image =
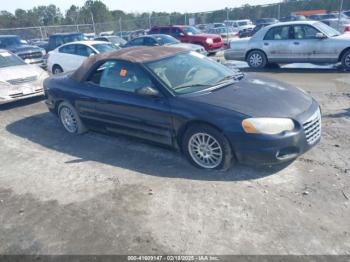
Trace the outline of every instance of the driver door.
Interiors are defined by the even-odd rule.
[[[141,66],[127,62],[111,60],[104,63],[90,76],[88,84],[95,90],[96,99],[94,118],[98,120],[109,131],[139,137],[169,145],[172,144],[173,129],[171,113],[167,98],[159,92],[159,96],[155,97],[147,96],[136,94],[137,89],[145,87],[151,87],[159,91],[157,84]]]

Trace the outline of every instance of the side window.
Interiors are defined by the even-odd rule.
[[[169,36],[170,32],[170,28],[161,28],[160,30],[160,34],[168,34]]]
[[[99,85],[100,87],[128,92],[134,92],[138,89],[144,87],[152,87],[154,86],[151,80],[147,74],[143,70],[140,66],[128,62],[118,61],[108,61],[103,64],[90,76],[89,81]]]
[[[172,28],[172,35],[177,36],[181,36],[179,35],[183,32],[178,28]]]
[[[144,44],[144,38],[140,37],[142,38],[137,38],[132,40],[131,42],[130,40],[130,44],[133,46],[139,46]]]
[[[144,45],[149,46],[153,46],[157,45],[157,43],[153,38],[149,37],[145,37],[144,40]]]
[[[75,45],[68,45],[64,46],[60,48],[59,49],[59,53],[71,54],[75,54]]]
[[[307,25],[294,25],[293,28],[292,32],[294,37],[292,38],[297,39],[316,39],[316,34],[320,32],[315,28],[311,26]]]
[[[290,39],[289,32],[290,27],[288,26],[278,26],[280,27],[275,27],[270,29],[266,34],[264,40],[286,40]]]
[[[83,45],[76,45],[76,55],[81,56],[88,57],[93,54],[95,53],[90,47]]]

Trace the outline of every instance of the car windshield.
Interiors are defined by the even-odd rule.
[[[114,51],[117,49],[115,45],[106,43],[107,44],[93,44],[92,46],[100,53],[102,53]]]
[[[108,37],[108,39],[111,43],[115,44],[119,44],[123,45],[127,43],[128,42],[123,39],[119,37],[115,36],[112,37]]]
[[[180,43],[180,41],[175,38],[171,36],[165,35],[157,35],[155,38],[157,42],[161,45],[171,45]]]
[[[346,11],[342,13],[345,13],[343,14],[350,18],[350,11]]]
[[[243,75],[234,71],[202,55],[195,52],[187,52],[189,53],[184,53],[157,61],[147,63],[146,65],[154,74],[158,76],[167,87],[173,92],[177,94],[186,94],[200,91],[217,86],[222,86],[221,84],[231,83]]]
[[[22,60],[16,56],[8,52],[0,52],[0,68],[8,67],[12,66],[25,65],[26,63]]]
[[[315,25],[317,28],[329,37],[332,37],[340,35],[340,32],[329,26],[321,22],[317,22]]]
[[[248,25],[252,24],[248,21],[241,21],[237,23],[239,24],[237,25],[242,26]]]
[[[68,43],[77,41],[81,41],[85,39],[84,38],[83,34],[76,34],[74,35],[67,35],[62,37],[63,44],[64,43]]]
[[[5,38],[0,38],[0,47],[7,48],[5,47],[12,46],[21,45],[21,39],[18,37],[3,37]]]
[[[323,19],[331,19],[338,18],[338,16],[334,14],[323,14],[325,15],[320,15],[320,18]]]
[[[190,35],[194,35],[199,34],[202,32],[194,27],[189,26],[187,27],[183,27],[183,31],[188,34]]]

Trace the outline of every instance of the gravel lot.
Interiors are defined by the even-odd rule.
[[[268,69],[258,73],[292,83],[309,92],[321,103],[323,112],[323,140],[318,146],[284,169],[237,166],[228,172],[204,172],[193,167],[177,152],[128,138],[94,133],[78,136],[66,134],[55,117],[48,112],[42,99],[34,99],[0,107],[0,254],[267,254],[350,254],[350,87],[350,74],[332,69],[285,68]]]

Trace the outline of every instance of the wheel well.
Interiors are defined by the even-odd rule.
[[[344,54],[348,51],[350,51],[350,47],[349,47],[345,49],[344,49],[339,56],[338,61],[340,62],[341,61]]]
[[[182,140],[185,133],[191,126],[196,125],[205,125],[210,126],[215,129],[222,133],[224,131],[222,130],[216,126],[212,124],[205,121],[198,120],[194,120],[186,123],[182,126],[180,128],[177,135],[177,144],[181,151],[182,149]]]
[[[58,116],[59,115],[58,108],[59,110],[59,105],[63,102],[65,101],[63,100],[58,100],[56,101],[55,102],[55,107],[54,111],[57,115]]]
[[[56,64],[55,63],[52,67],[52,72],[54,68],[57,67],[61,68],[63,72],[63,70],[62,67],[60,65]]]
[[[252,51],[258,51],[262,52],[265,56],[268,61],[268,59],[266,54],[263,50],[259,49],[252,49],[248,51],[247,50],[245,57],[245,59],[246,61],[249,55]]]

